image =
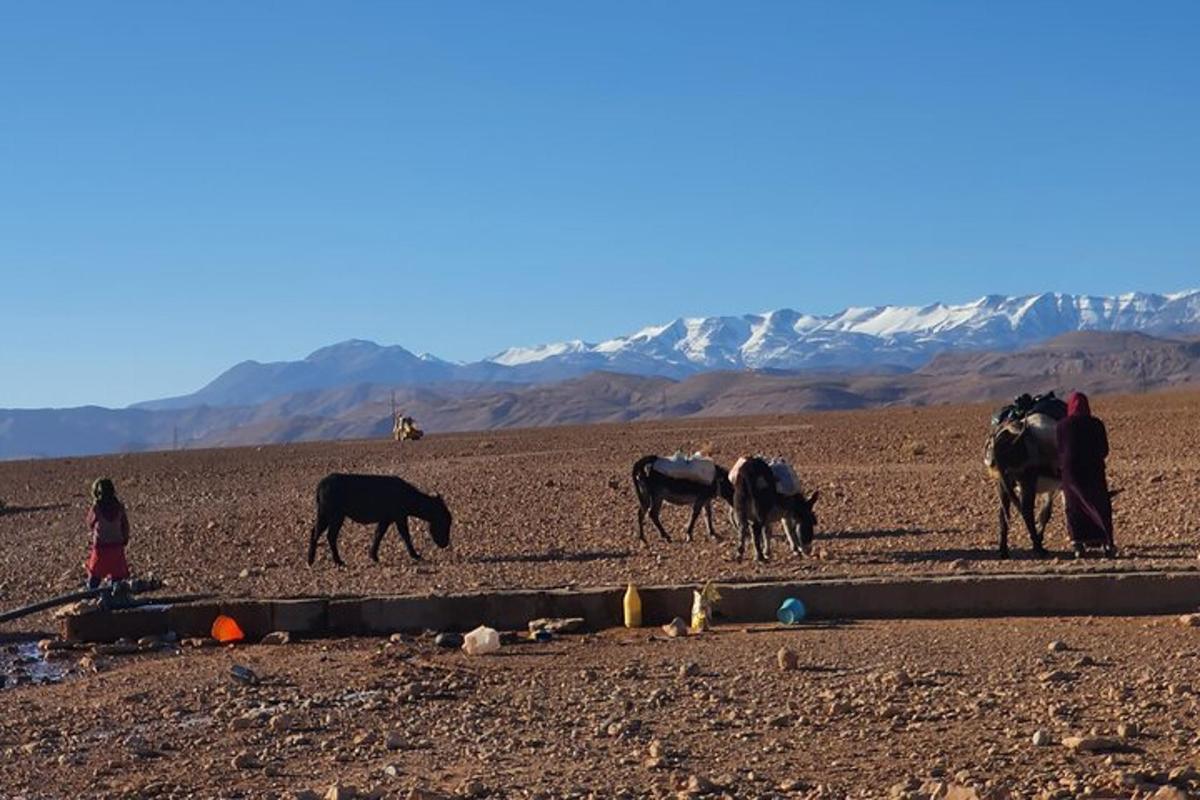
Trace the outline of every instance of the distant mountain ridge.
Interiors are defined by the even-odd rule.
[[[513,347],[480,361],[459,365],[430,355],[416,355],[403,348],[354,339],[317,350],[300,361],[265,363],[247,361],[236,365],[193,394],[136,404],[135,408],[158,410],[203,406],[229,407],[260,403],[294,393],[367,383],[407,386],[496,383],[525,384],[559,381],[600,371],[680,379],[706,371],[748,369],[771,371],[906,371],[919,368],[941,353],[964,351],[1013,351],[1074,331],[1130,331],[1162,336],[1200,334],[1200,289],[1170,294],[1133,293],[1110,297],[1046,293],[1016,297],[992,295],[961,305],[887,306],[848,309],[832,315],[812,315],[788,309],[755,315],[684,318],[595,344],[574,340],[525,348]]]
[[[1014,352],[946,352],[916,371],[800,373],[769,370],[716,370],[677,379],[597,371],[554,383],[518,384],[449,382],[427,387],[400,387],[369,382],[326,389],[305,390],[254,405],[154,410],[85,408],[29,411],[0,411],[0,458],[41,457],[170,448],[177,433],[180,447],[202,447],[389,436],[391,398],[430,432],[625,421],[690,416],[721,416],[864,408],[878,406],[1002,401],[1022,391],[1069,390],[1115,393],[1200,385],[1200,342],[1163,339],[1137,333],[1072,332],[1037,346]]]

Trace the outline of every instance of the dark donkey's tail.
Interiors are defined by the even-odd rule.
[[[636,493],[641,504],[648,508],[652,505],[652,498],[649,488],[646,484],[647,473],[651,465],[659,458],[654,455],[647,455],[637,460],[632,467],[632,477]]]

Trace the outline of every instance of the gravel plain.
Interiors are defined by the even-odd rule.
[[[667,797],[1167,796],[1192,790],[1197,749],[1196,629],[1165,618],[815,624],[796,629],[725,627],[701,636],[669,639],[655,631],[616,631],[506,646],[499,655],[474,659],[421,638],[167,649],[137,656],[62,650],[64,682],[0,689],[0,797],[229,797],[358,796]],[[990,408],[979,406],[907,408],[428,436],[421,442],[359,441],[0,463],[0,605],[12,607],[80,586],[85,545],[82,520],[91,479],[108,474],[127,504],[134,530],[129,559],[136,572],[162,576],[172,593],[213,592],[226,596],[440,592],[485,588],[679,583],[864,575],[1196,569],[1200,520],[1200,393],[1094,398],[1093,409],[1109,426],[1119,559],[1072,560],[1059,513],[1046,538],[1057,558],[1033,559],[1020,524],[1012,531],[1013,559],[996,558],[996,499],[980,461]],[[821,491],[816,559],[797,559],[778,546],[767,564],[733,561],[734,542],[723,511],[717,513],[719,542],[699,527],[694,542],[683,542],[684,511],[663,514],[675,541],[638,543],[629,467],[638,456],[708,449],[723,464],[753,452],[787,456],[808,488]],[[311,570],[303,562],[317,481],[331,471],[392,473],[445,496],[455,515],[452,548],[437,551],[418,522],[413,535],[424,559],[413,563],[392,533],[377,565],[366,557],[371,529],[348,523],[340,542],[348,567],[337,569],[323,548]],[[53,627],[45,614],[4,628],[9,639]],[[259,685],[238,684],[228,671],[237,662],[263,676]],[[782,647],[795,650],[798,670],[780,669]]]

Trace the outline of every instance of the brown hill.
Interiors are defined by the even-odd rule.
[[[400,408],[428,431],[459,431],[688,417],[735,416],[890,406],[976,402],[997,403],[1025,391],[1132,393],[1188,385],[1200,381],[1200,342],[1160,339],[1136,333],[1070,333],[1039,346],[1014,353],[973,352],[941,355],[913,373],[865,374],[766,373],[753,371],[704,373],[681,381],[603,372],[560,382],[533,386],[459,383],[419,388],[399,388],[367,384],[291,394],[254,407],[169,411],[86,409],[0,412],[0,457],[43,456],[169,448],[176,436],[183,446],[220,446],[389,436],[392,394]]]
[[[403,408],[429,430],[458,431],[687,417],[737,416],[819,410],[844,410],[893,405],[924,405],[973,402],[998,403],[1024,391],[1116,393],[1137,392],[1188,384],[1200,380],[1200,342],[1157,339],[1139,333],[1070,333],[1038,347],[1015,353],[966,353],[940,356],[913,374],[785,374],[752,372],[711,372],[678,381],[601,372],[553,384],[477,393],[465,388],[452,398],[433,389],[403,393]],[[220,445],[386,436],[389,430],[389,388],[360,386],[352,395],[361,401],[332,416],[322,416],[317,409],[330,407],[324,393],[317,393],[302,404],[289,397],[289,408],[311,416],[270,418],[200,438],[201,445]]]

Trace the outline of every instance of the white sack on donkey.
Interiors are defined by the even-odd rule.
[[[655,471],[668,477],[709,485],[713,483],[716,473],[716,465],[713,460],[705,457],[698,452],[690,457],[678,452],[668,458],[660,457],[655,460],[652,467]]]
[[[783,458],[774,458],[768,462],[776,482],[776,490],[780,495],[793,496],[801,492],[801,486],[791,466]]]

